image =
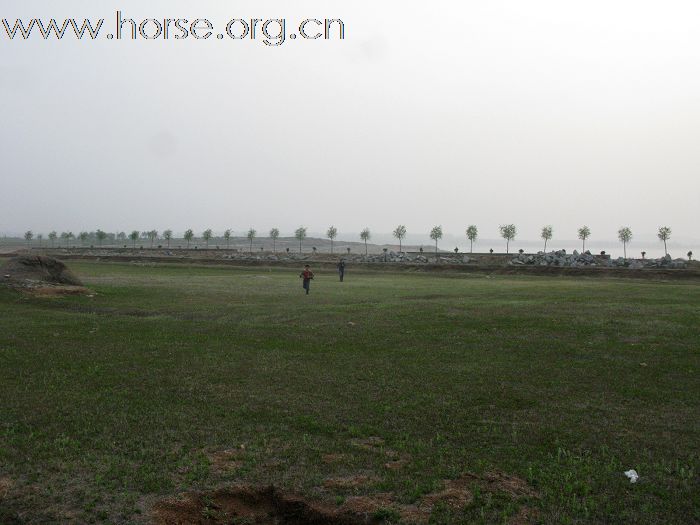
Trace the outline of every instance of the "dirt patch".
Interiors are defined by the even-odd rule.
[[[430,511],[411,505],[397,504],[392,493],[381,493],[373,495],[350,497],[345,502],[344,507],[349,511],[368,520],[378,519],[381,523],[381,515],[396,515],[400,517],[402,523],[426,523],[430,517]],[[373,521],[366,521],[370,523]]]
[[[423,496],[420,501],[419,508],[425,515],[429,516],[435,506],[441,504],[456,510],[461,509],[473,502],[473,489],[478,486],[480,490],[495,493],[499,492],[505,493],[514,500],[522,498],[539,498],[539,495],[524,479],[498,472],[489,472],[483,475],[468,473],[457,479],[444,481],[444,490]],[[535,522],[537,514],[535,510],[524,506],[509,522],[513,525],[523,525]]]
[[[470,477],[463,477],[455,480],[448,480],[444,481],[444,490],[423,496],[421,500],[420,507],[426,510],[430,510],[439,503],[454,509],[460,509],[470,504],[473,500],[473,494],[471,488],[473,481]]]
[[[508,520],[508,525],[529,525],[537,523],[539,518],[539,514],[537,510],[526,506],[521,507],[517,513]]]
[[[241,449],[231,449],[227,450],[217,451],[208,455],[211,464],[214,471],[219,472],[225,472],[239,469],[244,463],[243,458],[245,451]]]
[[[339,462],[345,460],[347,456],[344,454],[337,453],[339,454],[326,454],[322,456],[322,461],[327,464],[329,464]]]
[[[93,296],[95,293],[87,288],[79,286],[72,286],[54,285],[50,286],[44,285],[33,286],[29,283],[25,281],[25,284],[18,287],[20,290],[29,295],[36,297],[56,297],[76,295]]]
[[[514,500],[526,497],[538,498],[539,494],[522,479],[499,472],[491,472],[481,475],[468,473],[457,479],[444,481],[444,489],[423,496],[415,506],[399,503],[391,492],[348,497],[341,506],[327,505],[306,500],[298,496],[286,493],[273,487],[257,488],[246,486],[236,486],[207,493],[194,492],[156,502],[151,511],[152,524],[157,525],[213,525],[237,523],[272,525],[324,524],[328,525],[345,524],[352,525],[381,523],[384,518],[393,516],[405,523],[423,524],[428,522],[435,506],[443,505],[458,511],[474,502],[473,491],[476,486],[485,491],[506,493]],[[329,478],[323,485],[327,488],[354,489],[376,481],[371,476],[357,475],[349,477]],[[524,506],[509,521],[509,525],[525,525],[536,522],[538,515],[535,509]],[[240,450],[215,452],[209,457],[214,465],[221,464],[223,469],[229,464],[239,461]]]
[[[353,447],[372,452],[381,453],[385,455],[390,461],[385,466],[390,469],[396,469],[401,468],[407,464],[410,458],[408,455],[403,455],[396,451],[385,447],[385,440],[379,437],[374,436],[366,438],[350,440],[350,443]]]
[[[535,498],[539,498],[539,493],[532,488],[526,481],[518,477],[495,471],[489,472],[481,476],[469,475],[477,480],[480,484],[485,485],[486,490],[493,492],[503,491],[514,498],[528,497]]]
[[[424,496],[421,505],[431,507],[440,502],[456,508],[469,504],[473,499],[472,489],[477,485],[481,490],[494,493],[501,492],[505,493],[513,499],[528,498],[539,498],[539,494],[524,480],[515,476],[493,471],[480,475],[468,473],[457,479],[451,480],[444,480],[444,490]]]
[[[380,493],[378,494],[363,496],[354,496],[347,499],[344,505],[349,511],[362,515],[371,515],[381,509],[391,508],[394,504],[394,496],[390,493]]]
[[[5,498],[14,486],[14,482],[8,477],[0,477],[0,499]]]
[[[399,470],[403,468],[409,463],[408,459],[402,458],[404,459],[399,459],[392,461],[390,461],[384,464],[384,467],[390,470]]]
[[[385,442],[382,438],[374,436],[366,438],[360,439],[354,439],[349,442],[352,446],[366,450],[375,451],[379,451],[384,446]]]
[[[394,499],[392,494],[388,493],[381,493],[367,496],[356,496],[348,498],[344,504],[345,508],[352,512],[361,516],[371,516],[383,509],[389,509],[394,507]]]
[[[324,481],[323,486],[329,489],[353,489],[365,486],[370,484],[376,482],[376,478],[366,475],[356,475],[352,476],[328,478]]]
[[[298,497],[286,494],[272,487],[257,490],[247,487],[237,487],[229,489],[222,489],[210,494],[190,493],[178,498],[162,500],[154,505],[151,515],[153,525],[212,525],[238,523],[269,525],[306,525],[351,525],[371,523],[360,516],[349,514],[342,509],[335,508],[309,503]]]

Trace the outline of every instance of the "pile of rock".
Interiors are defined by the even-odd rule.
[[[322,254],[304,253],[279,253],[275,254],[263,253],[237,253],[225,254],[222,258],[228,260],[259,261],[299,261],[297,262],[320,260],[343,260],[347,263],[384,263],[439,264],[465,264],[470,262],[470,258],[466,255],[458,254],[439,253],[437,258],[433,255],[413,254],[388,251],[385,253],[362,254],[350,253]]]
[[[521,253],[510,261],[511,265],[559,266],[564,267],[604,266],[609,262],[609,258],[603,255],[599,256],[595,256],[588,251],[581,253],[575,250],[572,254],[567,254],[565,249],[551,252],[539,252],[536,254],[529,254]]]
[[[674,259],[668,254],[663,257],[655,259],[636,259],[627,261],[623,258],[619,258],[614,262],[615,266],[619,266],[628,267],[632,269],[651,268],[682,269],[687,268],[687,262],[682,259]]]
[[[343,259],[347,262],[362,263],[399,263],[422,264],[465,264],[471,262],[468,256],[460,254],[438,253],[437,257],[433,254],[414,254],[403,252],[386,251],[386,253],[376,254],[348,254],[344,255],[340,254],[338,257]]]
[[[687,262],[679,258],[675,260],[669,255],[656,259],[626,259],[622,257],[612,259],[606,255],[594,255],[587,251],[581,254],[575,249],[572,254],[567,254],[565,250],[561,250],[546,253],[528,254],[522,253],[512,259],[509,264],[514,265],[556,266],[563,267],[607,267],[637,269],[648,268],[657,268],[680,269],[686,268]]]
[[[136,256],[140,259],[167,257],[177,259],[199,259],[204,258],[237,261],[275,262],[336,261],[342,259],[349,263],[399,263],[422,264],[465,264],[473,261],[465,254],[446,252],[439,252],[436,257],[434,252],[417,253],[399,252],[391,251],[365,254],[361,251],[348,253],[344,250],[337,251],[333,254],[309,251],[307,247],[303,253],[296,251],[280,251],[273,253],[266,251],[247,251],[190,249],[186,250],[178,249],[149,249],[145,250],[128,248],[120,249],[79,248],[70,250],[66,249],[57,249],[51,251],[59,256],[70,256],[78,254],[82,256],[106,258],[113,257],[132,257]]]

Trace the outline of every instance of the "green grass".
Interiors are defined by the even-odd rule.
[[[63,521],[145,522],[153,500],[187,490],[219,487],[236,481],[271,484],[339,504],[352,494],[393,493],[402,503],[412,503],[465,472],[499,471],[524,478],[542,497],[515,501],[502,495],[476,492],[473,504],[458,512],[438,508],[434,523],[506,523],[524,505],[536,509],[542,523],[695,523],[700,519],[700,284],[617,280],[353,273],[341,285],[332,273],[318,275],[307,298],[295,271],[74,263],[70,266],[98,293],[95,297],[30,298],[0,287],[0,476],[14,485],[0,501],[0,523]],[[384,439],[384,447],[409,460],[402,469],[388,470],[384,451],[351,446],[352,441],[375,436]],[[325,478],[371,473],[370,485],[340,492],[320,489]],[[237,448],[242,462],[229,471],[213,468],[211,452]],[[622,473],[634,467],[641,480],[632,486]],[[385,508],[378,516],[394,522],[396,512]],[[323,462],[325,454],[343,454],[337,462]]]

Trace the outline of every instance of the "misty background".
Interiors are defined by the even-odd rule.
[[[2,0],[0,18],[104,18],[110,31],[118,8],[129,18],[207,18],[219,27],[233,18],[287,18],[289,33],[304,18],[340,18],[345,22],[346,40],[289,41],[273,49],[259,41],[195,40],[144,41],[10,40],[0,35],[0,179],[0,234],[101,229],[111,231],[233,229],[238,236],[254,226],[262,237],[274,226],[289,236],[300,224],[309,227],[309,236],[322,235],[332,223],[339,229],[339,239],[358,240],[361,228],[370,227],[376,242],[391,242],[390,233],[398,223],[408,226],[407,243],[430,245],[429,228],[441,224],[446,235],[441,248],[468,247],[463,231],[471,223],[480,228],[482,250],[497,249],[498,224],[515,223],[519,232],[514,247],[538,248],[541,226],[554,225],[553,247],[577,248],[576,229],[587,223],[593,233],[587,244],[594,250],[621,250],[615,236],[619,226],[630,226],[636,235],[629,252],[663,250],[654,233],[664,224],[674,229],[670,250],[677,257],[700,244],[697,228],[700,115],[700,3],[689,1],[491,1],[487,2],[253,1],[65,1]]]

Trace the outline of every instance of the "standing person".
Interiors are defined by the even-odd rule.
[[[314,273],[310,270],[310,266],[308,264],[304,266],[304,270],[301,272],[300,276],[303,280],[303,288],[305,289],[307,296],[310,292],[310,282],[314,277]]]
[[[337,265],[338,272],[339,274],[340,282],[343,282],[344,278],[345,268],[345,264],[344,260],[341,259],[339,263]]]

